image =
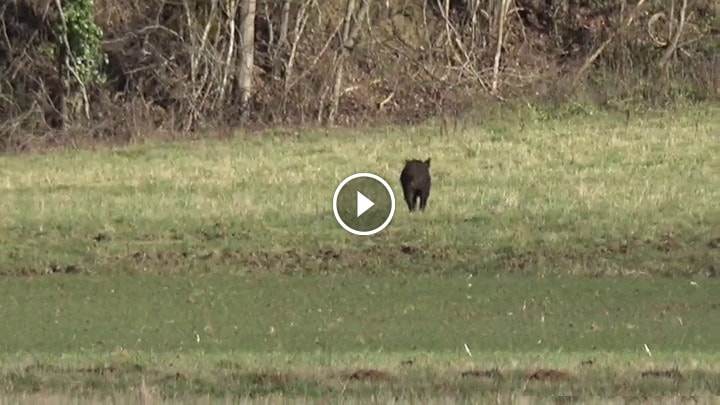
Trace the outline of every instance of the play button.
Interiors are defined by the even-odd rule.
[[[336,220],[342,228],[355,235],[366,236],[376,234],[388,226],[392,219],[395,209],[395,199],[391,188],[385,180],[375,174],[367,173],[358,173],[345,178],[336,188],[333,198],[333,209]]]
[[[357,212],[356,217],[360,217],[362,215],[368,210],[375,205],[373,202],[360,192],[356,192],[357,198],[357,202],[356,204],[357,208]]]

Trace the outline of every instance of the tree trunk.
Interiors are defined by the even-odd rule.
[[[237,0],[228,0],[226,4],[226,12],[230,18],[228,18],[229,42],[224,67],[222,82],[220,89],[220,93],[219,97],[220,103],[222,106],[226,92],[228,81],[234,66],[233,61],[235,54],[235,48],[236,26],[235,21],[237,10]]]
[[[66,67],[69,63],[69,57],[63,41],[57,45],[59,52],[57,52],[57,70],[58,74],[59,90],[55,97],[54,103],[57,111],[57,121],[54,122],[56,128],[63,130],[66,128],[67,120],[67,98],[69,91],[69,79],[68,72],[66,72]]]
[[[493,78],[491,90],[493,94],[497,94],[499,79],[499,69],[502,50],[504,31],[505,20],[510,4],[510,0],[501,0],[498,19],[498,35],[496,51],[494,59],[493,72]]]
[[[345,61],[352,51],[356,44],[359,36],[363,18],[368,14],[369,6],[369,0],[363,0],[358,10],[357,9],[355,0],[348,0],[343,31],[342,43],[337,55],[336,62],[335,78],[333,86],[331,106],[328,116],[328,124],[333,125],[339,106],[339,101],[342,94],[342,85],[344,78],[344,67]]]
[[[279,37],[279,42],[280,46],[284,46],[287,45],[288,40],[287,40],[289,24],[290,6],[290,0],[284,0],[281,18]]]
[[[254,50],[254,35],[255,29],[254,24],[256,9],[256,0],[242,0],[242,13],[241,30],[242,36],[241,51],[242,59],[239,76],[241,91],[241,102],[242,118],[245,122],[250,116],[250,102],[253,90]]]

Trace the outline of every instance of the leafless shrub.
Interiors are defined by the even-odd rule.
[[[90,139],[129,141],[156,130],[184,133],[206,127],[243,125],[243,115],[252,110],[248,120],[261,123],[334,123],[344,125],[381,120],[412,123],[437,115],[451,121],[477,100],[491,97],[505,99],[527,94],[597,90],[600,101],[669,99],[678,96],[700,99],[720,98],[718,9],[712,0],[653,2],[642,0],[571,1],[511,0],[427,0],[416,2],[380,2],[361,0],[256,0],[252,86],[248,106],[244,105],[245,72],[243,66],[242,0],[96,0],[96,21],[104,30],[103,48],[109,58],[104,84],[88,88],[89,120],[81,116],[66,129]],[[0,148],[17,148],[58,134],[58,68],[53,54],[57,13],[52,0],[16,0],[0,4]],[[576,78],[576,86],[571,86],[568,77]],[[648,80],[662,74],[663,80]]]

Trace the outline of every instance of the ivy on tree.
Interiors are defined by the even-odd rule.
[[[105,78],[102,72],[102,67],[107,61],[106,56],[102,50],[101,45],[103,34],[102,30],[94,21],[94,5],[93,0],[65,0],[63,7],[66,23],[65,27],[60,21],[56,26],[56,30],[60,36],[66,35],[69,47],[69,52],[71,56],[70,62],[78,77],[85,84],[103,82]],[[65,46],[60,42],[57,46]]]

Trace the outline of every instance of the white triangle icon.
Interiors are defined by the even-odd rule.
[[[357,208],[357,212],[356,217],[359,217],[376,204],[360,192],[356,192],[357,202],[356,206]]]

